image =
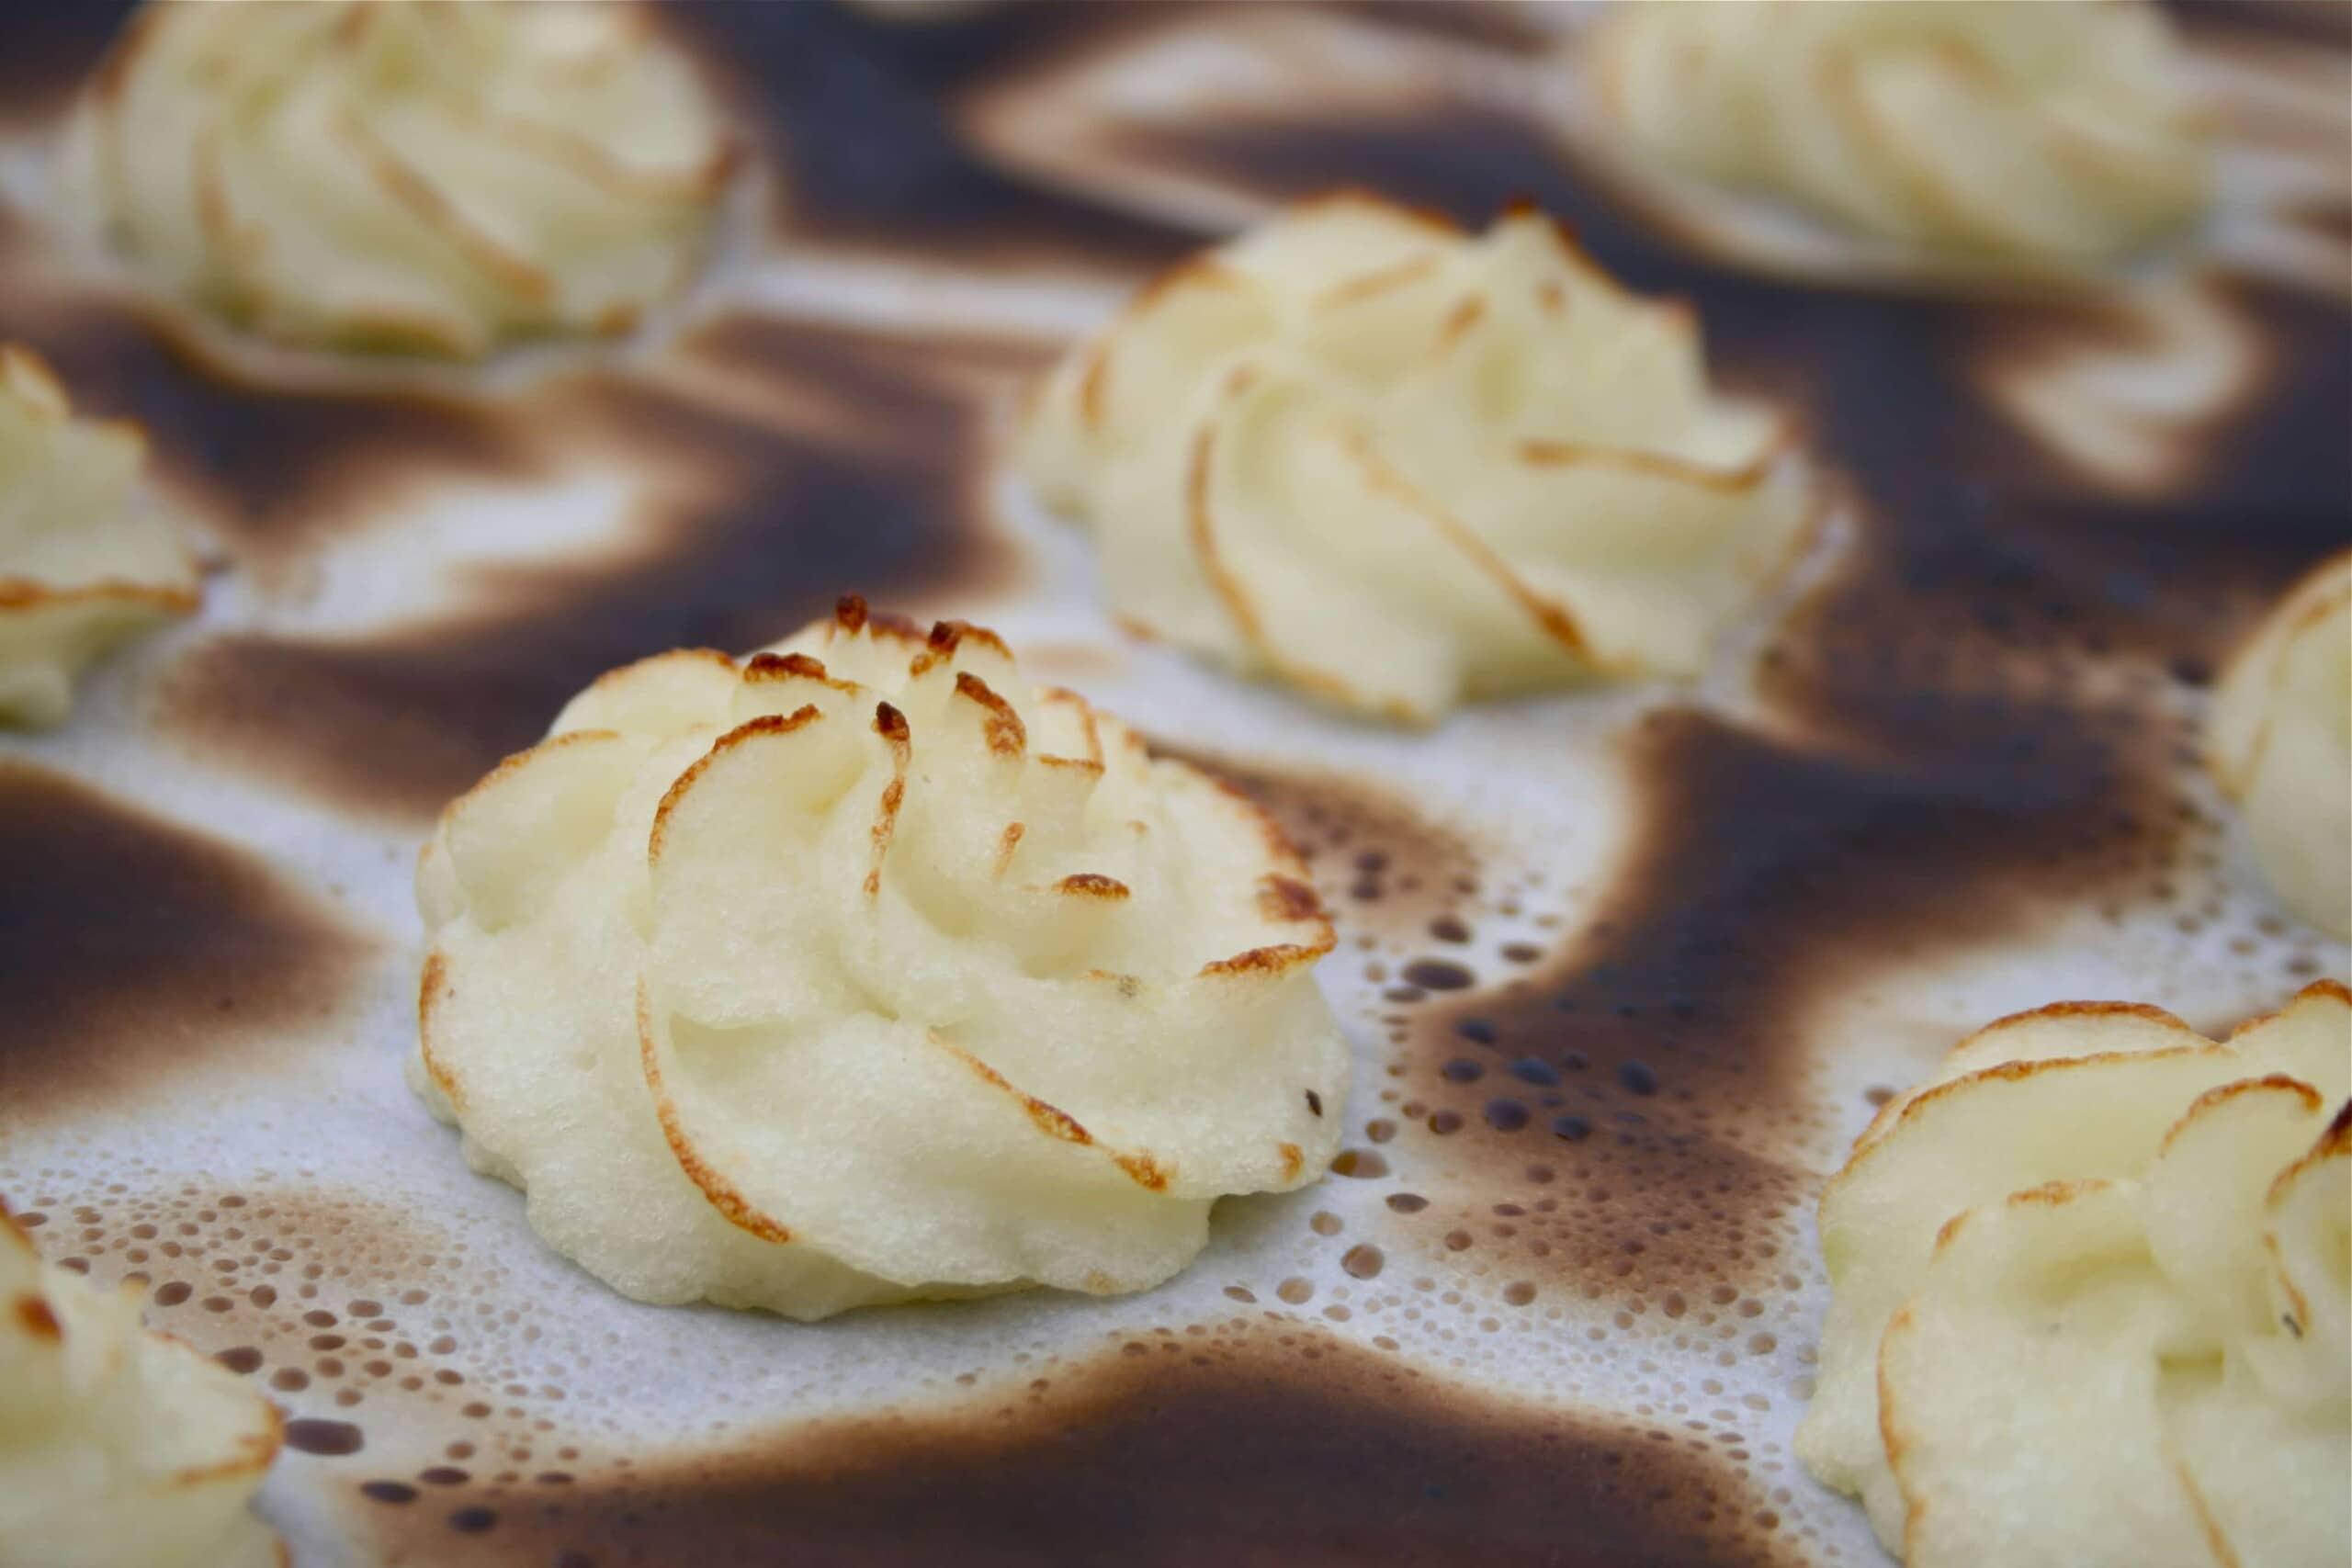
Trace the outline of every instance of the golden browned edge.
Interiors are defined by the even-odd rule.
[[[950,660],[964,642],[969,640],[990,649],[1010,662],[1014,657],[1001,637],[990,629],[961,619],[944,619],[934,622],[926,637],[924,650],[916,656],[909,670],[910,680],[920,678],[933,667]]]
[[[765,1241],[784,1246],[794,1239],[789,1229],[754,1206],[730,1181],[703,1160],[682,1128],[674,1102],[666,1087],[654,1043],[650,990],[646,978],[640,975],[637,990],[636,1015],[642,1077],[650,1089],[662,1134],[679,1166],[716,1210],[735,1225]]]
[[[984,738],[990,752],[1001,756],[1019,757],[1025,751],[1026,728],[1011,705],[978,676],[966,670],[956,672],[955,695],[975,702],[985,710],[982,722]]]
[[[2280,1172],[2265,1194],[2265,1209],[2272,1208],[2301,1176],[2329,1159],[2352,1157],[2352,1100],[2347,1100],[2337,1111],[2312,1147]],[[2289,1326],[2299,1339],[2308,1332],[2312,1315],[2308,1300],[2295,1282],[2278,1247],[2275,1228],[2266,1226],[2260,1239],[2271,1259],[2273,1271],[2290,1303],[2292,1319]]]
[[[439,1004],[454,993],[447,983],[447,958],[437,946],[427,952],[421,973],[417,1002],[419,1056],[426,1075],[441,1090],[456,1113],[462,1114],[466,1105],[466,1096],[453,1071],[433,1048],[434,1021]]]
[[[1392,497],[1407,510],[1420,518],[1524,611],[1536,625],[1572,656],[1590,661],[1592,651],[1568,607],[1535,592],[1486,541],[1446,509],[1425,495],[1382,458],[1360,431],[1350,431],[1346,446],[1366,473],[1373,488]]]
[[[760,715],[719,735],[706,752],[688,765],[665,791],[657,807],[649,833],[648,863],[658,863],[665,848],[670,819],[678,804],[721,755],[757,738],[786,735],[824,716],[814,705],[805,705],[789,715]]]
[[[647,168],[616,159],[600,146],[564,128],[499,112],[482,112],[469,105],[453,102],[446,107],[450,118],[529,148],[596,185],[632,197],[685,207],[715,199],[745,156],[741,139],[730,130],[722,135],[711,154],[693,165],[675,169]]]
[[[1968,1034],[1944,1052],[1945,1060],[1991,1034],[2030,1023],[2064,1018],[2132,1017],[2182,1032],[2201,1043],[2206,1040],[2178,1017],[2162,1009],[2143,1003],[2094,1001],[2062,1001],[2007,1014]],[[1916,1101],[1897,1099],[1880,1108],[1851,1145],[1854,1151],[1878,1140],[1885,1130]]]
[[[488,773],[443,808],[440,820],[445,826],[462,807],[548,752],[576,744],[621,739],[619,732],[608,728],[593,728],[561,732],[501,760]]]
[[[2235,1025],[2225,1039],[2225,1043],[2233,1043],[2242,1035],[2269,1023],[2293,1010],[2307,1000],[2316,998],[2331,998],[2347,1009],[2352,1009],[2352,987],[2332,977],[2322,977],[2304,986],[2282,1007],[2252,1017]]]
[[[579,695],[603,691],[627,680],[636,671],[649,665],[680,660],[698,660],[716,664],[731,674],[741,673],[735,660],[723,652],[707,648],[698,647],[678,649],[647,656],[599,673]]]
[[[1203,251],[1169,266],[1147,280],[1104,328],[1096,333],[1084,350],[1083,369],[1079,379],[1079,407],[1081,423],[1090,432],[1099,432],[1105,412],[1111,347],[1116,337],[1168,294],[1182,287],[1234,289],[1243,281],[1238,274],[1217,260],[1213,251]]]
[[[2319,1109],[2323,1100],[2312,1086],[2286,1073],[2270,1073],[2259,1078],[2238,1079],[2209,1089],[2194,1098],[2186,1111],[2167,1128],[2158,1145],[2159,1156],[2169,1149],[2199,1113],[2245,1094],[2283,1090],[2295,1096],[2309,1112]]]
[[[1004,875],[1025,833],[1025,824],[1016,821],[1007,825],[1001,836],[992,874],[1000,879]]]
[[[1050,1138],[1078,1145],[1098,1147],[1129,1179],[1148,1191],[1164,1191],[1173,1169],[1148,1150],[1123,1151],[1101,1145],[1086,1128],[1066,1111],[1024,1091],[984,1061],[952,1043],[935,1029],[925,1032],[928,1041],[958,1059],[984,1083],[1014,1100],[1035,1125]]]
[[[1086,1128],[1067,1112],[1018,1089],[988,1063],[950,1042],[935,1028],[925,1032],[931,1043],[953,1055],[987,1084],[1018,1100],[1034,1123],[1053,1139],[1080,1145],[1091,1145],[1095,1141]]]
[[[871,828],[872,856],[863,890],[868,897],[878,897],[882,872],[903,801],[911,751],[910,728],[902,713],[886,701],[877,705],[872,728],[883,739],[890,752],[892,774],[879,799],[876,818]]]
[[[427,228],[440,233],[486,277],[535,308],[545,306],[554,291],[549,273],[473,223],[438,188],[377,135],[356,116],[345,111],[331,120],[331,130],[359,161],[378,188]]]
[[[746,684],[802,679],[818,681],[834,690],[848,694],[854,694],[858,689],[855,683],[832,678],[823,662],[810,656],[796,652],[781,656],[764,651],[753,655],[742,667],[741,673]]]
[[[1882,1331],[1874,1368],[1877,1422],[1885,1460],[1905,1506],[1904,1559],[1917,1561],[1921,1523],[1928,1512],[1927,1500],[1914,1492],[1901,1462],[1914,1446],[1897,1426],[1886,1372],[1885,1345],[1915,1322],[1910,1301],[1896,1309]],[[2103,1178],[2053,1181],[2009,1194],[2004,1201],[2007,1206],[2059,1206],[2113,1185]],[[1939,1232],[1935,1249],[1939,1252],[1960,1235],[1972,1212],[1964,1211],[1947,1221]]]
[[[1374,271],[1351,277],[1320,292],[1310,302],[1310,309],[1323,309],[1342,306],[1378,295],[1425,277],[1438,268],[1442,258],[1434,253],[1427,253]]]
[[[1794,434],[1785,419],[1776,420],[1776,431],[1756,457],[1734,468],[1718,468],[1668,453],[1559,441],[1524,441],[1517,448],[1521,460],[1534,466],[1585,466],[1611,468],[1679,480],[1722,492],[1737,493],[1757,489],[1794,448]]]
[[[2218,1568],[2241,1568],[2241,1561],[2230,1545],[2210,1504],[2197,1485],[2190,1471],[2183,1460],[2171,1450],[2171,1443],[2163,1442],[2165,1462],[2174,1474],[2198,1519],[2199,1529]]]
[[[1085,698],[1063,687],[1048,686],[1038,688],[1035,694],[1040,703],[1074,707],[1087,747],[1086,761],[1100,768],[1105,760],[1095,710]],[[1040,758],[1046,761],[1080,761],[1076,759]]]
[[[284,1416],[274,1402],[255,1393],[254,1398],[265,1413],[265,1430],[241,1435],[237,1439],[237,1451],[232,1457],[212,1464],[191,1466],[175,1472],[168,1477],[168,1485],[187,1486],[265,1473],[283,1445]],[[151,1335],[187,1355],[210,1366],[210,1359],[204,1353],[173,1335],[142,1327],[141,1331]]]
[[[1272,923],[1306,922],[1324,917],[1318,895],[1311,886],[1278,873],[1269,873],[1261,876],[1258,904],[1261,917]]]
[[[1205,576],[1246,643],[1283,681],[1345,707],[1365,708],[1343,679],[1322,670],[1296,663],[1269,641],[1256,604],[1237,575],[1228,570],[1218,548],[1208,495],[1218,433],[1215,420],[1204,421],[1192,438],[1185,478],[1186,519],[1194,554]],[[1218,397],[1227,402],[1246,392],[1256,378],[1255,367],[1245,365],[1234,370]],[[1421,716],[1392,711],[1400,722],[1424,722]]]
[[[2247,792],[2267,750],[2276,711],[2275,700],[2284,680],[2287,651],[2296,637],[2337,610],[2352,593],[2352,549],[2328,557],[2301,578],[2281,601],[2277,611],[2290,615],[2284,625],[2274,627],[2267,615],[2227,662],[2214,690],[2226,690],[2244,661],[2267,653],[2269,660],[2262,716],[2242,761],[2233,761],[2207,748],[2207,764],[2225,795],[2239,800]],[[2297,604],[2309,595],[2310,604]]]
[[[2077,1056],[2005,1062],[1930,1088],[1905,1103],[1895,1124],[1907,1120],[1920,1108],[1939,1101],[1954,1092],[1987,1080],[2015,1081],[2044,1074],[2137,1060],[2147,1060],[2191,1055],[2226,1055],[2230,1047],[2195,1033],[2182,1026],[2192,1043],[2140,1052],[2098,1052]],[[1825,1207],[1869,1160],[1892,1144],[1892,1126],[1885,1134],[1857,1146],[1845,1165],[1826,1183],[1820,1206]]]

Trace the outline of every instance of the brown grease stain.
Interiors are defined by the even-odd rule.
[[[256,766],[327,797],[387,815],[421,816],[437,807],[502,758],[537,740],[564,701],[606,670],[673,647],[745,649],[788,635],[853,590],[886,602],[972,587],[1000,570],[1005,558],[983,523],[976,407],[918,376],[894,380],[846,334],[814,332],[767,340],[784,361],[767,367],[804,390],[871,400],[886,385],[892,399],[844,404],[876,430],[871,443],[830,440],[617,378],[585,378],[542,414],[565,438],[635,455],[665,481],[640,509],[630,547],[602,557],[477,569],[463,581],[473,607],[356,640],[232,634],[194,650],[177,669],[166,721],[186,739],[232,765]]]
[[[745,6],[695,1],[663,6],[664,19],[721,80],[731,81],[781,176],[784,240],[950,256],[961,266],[1035,263],[1066,266],[1077,259],[1129,272],[1151,269],[1192,248],[1195,241],[1177,230],[1105,210],[1001,167],[973,152],[956,133],[949,106],[958,90],[1006,55],[1141,20],[1147,6],[1005,7],[1038,14],[940,30],[883,24],[832,5]]]
[[[642,1461],[608,1482],[588,1481],[509,1506],[485,1494],[498,1524],[479,1540],[452,1539],[438,1510],[375,1509],[363,1520],[388,1550],[453,1567],[566,1561],[604,1568],[671,1562],[821,1564],[1110,1562],[1127,1564],[1450,1564],[1466,1561],[1570,1568],[1643,1564],[1772,1563],[1795,1558],[1757,1517],[1767,1506],[1703,1437],[1496,1401],[1437,1384],[1391,1358],[1311,1333],[1246,1323],[1206,1338],[1138,1340],[1063,1374],[1038,1398],[1006,1406],[814,1423],[692,1459]]]
[[[274,1055],[334,1013],[373,943],[246,853],[59,774],[22,764],[0,766],[0,1101],[11,1111],[148,1095],[181,1074],[245,1052],[266,1034]]]

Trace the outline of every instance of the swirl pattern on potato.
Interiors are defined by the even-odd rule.
[[[2180,86],[2177,51],[2162,16],[2139,4],[2009,4],[2003,0],[1888,0],[1868,5],[1718,2],[1705,5],[1646,4],[1619,7],[1598,26],[1585,53],[1603,117],[1636,155],[1719,185],[1771,191],[1855,231],[1912,245],[2001,261],[2079,263],[2117,255],[2194,221],[2207,203],[2208,175],[2202,138]]]
[[[1883,1108],[1823,1198],[1819,1226],[1833,1293],[1814,1403],[1797,1434],[1798,1456],[1827,1485],[1861,1495],[1881,1540],[1918,1568],[1996,1562],[2030,1567],[2338,1562],[2352,1543],[2352,1500],[2342,1482],[2352,1459],[2352,990],[2325,980],[2217,1043],[2153,1007],[2065,1003],[2002,1020],[1956,1047],[1933,1078]]]
[[[651,37],[646,15],[628,6],[337,0],[298,6],[152,6],[139,15],[91,85],[66,148],[64,190],[113,245],[162,285],[271,339],[305,345],[399,349],[471,358],[519,337],[626,332],[687,277],[702,254],[735,155],[729,133],[687,61]]]
[[[539,1234],[625,1293],[652,1301],[709,1300],[813,1318],[864,1303],[1046,1284],[1095,1294],[1138,1290],[1172,1276],[1204,1245],[1209,1209],[1220,1195],[1289,1189],[1317,1179],[1337,1145],[1349,1051],[1310,972],[1333,938],[1294,853],[1250,803],[1189,765],[1151,758],[1137,737],[1069,692],[1032,688],[993,633],[956,622],[922,631],[848,600],[835,617],[741,663],[708,650],[668,653],[609,673],[570,704],[544,744],[508,761],[447,810],[420,864],[419,895],[429,932],[413,1082],[463,1134],[474,1164],[525,1187]]]
[[[1359,714],[1425,724],[1465,698],[1592,678],[1695,673],[1718,633],[1791,556],[1808,511],[1777,419],[1711,395],[1695,318],[1685,305],[1626,293],[1539,214],[1514,211],[1480,236],[1368,197],[1341,196],[1305,204],[1164,276],[1055,372],[1027,425],[1023,466],[1046,502],[1092,525],[1111,604],[1128,625]]]

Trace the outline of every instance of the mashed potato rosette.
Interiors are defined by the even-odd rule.
[[[2077,264],[2114,256],[2195,221],[2206,204],[2210,181],[2202,136],[2181,85],[2178,52],[2163,17],[2147,6],[2085,0],[1712,0],[1707,4],[1635,4],[1614,8],[1596,26],[1584,54],[1605,122],[1635,155],[1722,186],[1758,189],[1786,197],[1852,230],[1928,249],[2029,263]]]
[[[1426,724],[1463,699],[1591,678],[1697,672],[1716,637],[1792,554],[1808,508],[1778,419],[1711,394],[1695,317],[1679,302],[1640,299],[1618,287],[1540,214],[1514,211],[1481,236],[1373,197],[1340,196],[1304,204],[1169,274],[1065,361],[1045,387],[1026,428],[1023,466],[1043,500],[1094,529],[1111,605],[1131,626],[1360,714]]]
[[[735,154],[729,133],[692,66],[651,34],[648,13],[634,6],[401,0],[321,0],[310,5],[151,5],[137,16],[88,90],[65,150],[63,192],[123,254],[164,287],[283,343],[480,355],[516,337],[624,332],[683,283],[703,253]]]
[[[547,742],[506,762],[448,808],[421,863],[418,890],[429,933],[413,1079],[437,1112],[458,1122],[473,1162],[527,1189],[529,1220],[548,1242],[632,1297],[715,1301],[812,1319],[863,1303],[1044,1284],[1103,1294],[1165,1280],[1200,1250],[1216,1199],[1317,1180],[1337,1145],[1349,1051],[1310,971],[1333,938],[1296,859],[1254,807],[1189,765],[1150,758],[1138,738],[1070,693],[1032,688],[994,634],[956,622],[922,631],[849,602],[834,618],[743,662],[705,650],[666,654],[610,673],[568,705]]]
[[[2298,1564],[2344,1562],[2352,1533],[2352,990],[2327,980],[2217,1043],[2155,1008],[2065,1003],[2003,1020],[1957,1046],[1933,1078],[1883,1108],[1823,1198],[1819,1226],[1833,1293],[1814,1403],[1796,1436],[1799,1458],[1827,1485],[1861,1495],[1881,1540],[1917,1568]]]
[[[0,724],[51,725],[63,720],[71,710],[75,673],[109,649],[163,620],[194,612],[200,600],[196,563],[141,489],[146,441],[135,424],[75,418],[68,396],[39,356],[19,345],[0,344]]]
[[[288,1559],[274,1534],[247,1507],[281,1443],[281,1423],[275,1407],[240,1377],[187,1346],[142,1327],[135,1291],[105,1292],[65,1270],[46,1266],[0,1204],[0,1563],[62,1568],[282,1568]]]

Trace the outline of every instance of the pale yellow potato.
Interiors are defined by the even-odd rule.
[[[1600,677],[1688,675],[1793,552],[1810,513],[1801,470],[1775,418],[1710,393],[1696,321],[1685,306],[1624,292],[1543,216],[1514,211],[1480,236],[1366,196],[1305,202],[1153,283],[1107,328],[1075,349],[1045,386],[1024,430],[1021,465],[1043,500],[1092,526],[1111,606],[1132,627],[1365,716],[1422,725],[1468,698]]]
[[[867,1303],[1048,1285],[1095,1293],[1142,1290],[1176,1273],[1204,1245],[1218,1196],[1291,1189],[1319,1179],[1338,1144],[1349,1075],[1349,1049],[1310,972],[1333,938],[1294,853],[1251,805],[1189,765],[1149,758],[1138,738],[1070,693],[1032,688],[993,633],[949,622],[926,634],[846,601],[840,615],[743,663],[707,650],[669,653],[610,673],[571,703],[545,743],[506,762],[447,809],[418,867],[428,938],[413,1080],[435,1111],[461,1126],[469,1160],[527,1190],[529,1220],[548,1242],[628,1294],[657,1303],[705,1299],[811,1319]]]
[[[2352,992],[2330,980],[2309,987],[2287,1008],[2213,1043],[2154,1009],[2069,1003],[2002,1021],[1960,1046],[1929,1086],[1894,1101],[1866,1133],[1823,1197],[1819,1226],[1833,1292],[1814,1403],[1797,1434],[1798,1455],[1825,1483],[1861,1495],[1883,1542],[1902,1551],[1917,1488],[1905,1476],[1899,1452],[1936,1415],[1889,1416],[1884,1346],[1906,1314],[1937,1336],[1988,1333],[2016,1303],[1930,1301],[1932,1282],[1959,1277],[1939,1263],[1938,1238],[1962,1214],[1984,1214],[2052,1184],[2126,1183],[2132,1195],[2132,1220],[2118,1242],[2155,1293],[2143,1319],[2129,1291],[2080,1310],[2113,1314],[2118,1347],[2132,1342],[2122,1325],[2165,1324],[2156,1344],[2193,1381],[2190,1359],[2226,1366],[2233,1398],[2282,1357],[2298,1358],[2310,1385],[2325,1390],[2343,1381],[2339,1362],[2310,1371],[2317,1342],[2282,1329],[2270,1233],[2278,1224],[2267,1196],[2352,1093]],[[2345,1254],[2316,1242],[2326,1225],[2291,1207],[2299,1226],[2284,1252],[2316,1281],[2303,1296],[2323,1303],[2339,1299]],[[1981,1500],[1962,1505],[1967,1530],[2014,1529],[2019,1542],[2042,1541],[2032,1510],[1985,1518]],[[1987,1380],[1976,1390],[1924,1388],[1922,1410],[1974,1409],[2009,1385]],[[1920,1438],[1940,1454],[1964,1453],[1993,1437],[1945,1430]],[[1937,1562],[1967,1562],[1983,1538],[1963,1532]],[[2156,1373],[2127,1359],[2111,1374],[2157,1390]],[[1931,1382],[1933,1356],[1922,1350],[1905,1375]],[[2044,1221],[2009,1218],[1996,1227],[2002,1235]],[[2123,1398],[2116,1383],[2086,1371],[2105,1397]],[[2038,1370],[2021,1387],[2066,1385]],[[2052,1433],[2075,1416],[2063,1412],[2046,1416]],[[2342,1412],[2320,1422],[2341,1439]],[[2074,1561],[2124,1563],[2141,1560],[2123,1555]],[[2047,1455],[2056,1472],[2073,1461]]]
[[[1691,4],[1651,2],[1613,6],[1587,39],[1582,57],[1606,123],[1636,158],[1720,186],[1770,193],[1855,231],[1982,260],[2076,264],[2122,254],[2195,221],[2210,198],[2205,138],[2183,89],[2177,47],[2163,17],[2148,6],[2086,0],[1879,0],[1864,5],[1826,0],[1718,0]]]
[[[49,1568],[284,1568],[284,1548],[247,1507],[280,1444],[281,1422],[274,1406],[240,1377],[177,1341],[142,1327],[135,1291],[104,1292],[62,1269],[47,1267],[0,1204],[0,1563]]]
[[[142,489],[145,439],[133,424],[75,418],[67,394],[42,359],[26,346],[0,343],[0,725],[48,726],[62,722],[71,712],[75,674],[86,664],[141,630],[198,608],[200,583],[194,561]]]
[[[2227,1085],[2202,1097],[2168,1136],[2145,1181],[2057,1183],[2019,1192],[1948,1222],[1915,1294],[1889,1321],[1878,1355],[1882,1438],[1905,1506],[1901,1551],[1915,1568],[1997,1562],[2006,1565],[2187,1564],[2257,1568],[2341,1562],[2352,1540],[2352,1382],[2344,1347],[2345,1230],[2352,1191],[2346,1111],[2326,1124],[2311,1089],[2279,1077]],[[2261,1292],[2281,1211],[2308,1208],[2287,1251],[2310,1284],[2339,1304],[2333,1322],[2309,1304],[2277,1316],[2239,1311],[2246,1288]],[[2261,1363],[2282,1355],[2294,1362],[2291,1383],[2267,1379]],[[2315,1123],[2319,1140],[2295,1159]]]
[[[692,275],[707,240],[736,152],[724,121],[691,65],[652,35],[635,6],[403,0],[317,0],[300,5],[151,5],[140,12],[92,81],[65,148],[61,191],[86,220],[158,284],[281,342],[478,356],[515,337],[625,332]]]
[[[2189,1495],[2170,1470],[2159,1415],[2160,1350],[2183,1337],[2185,1314],[2147,1253],[2134,1184],[2091,1180],[2030,1189],[1957,1216],[1945,1227],[1912,1298],[1888,1320],[1876,1359],[1885,1454],[1906,1506],[1894,1548],[1913,1568],[2208,1568],[2216,1562]]]
[[[2230,663],[2216,689],[2206,739],[2207,758],[2216,778],[2243,811],[2260,863],[2281,901],[2305,920],[2338,938],[2352,939],[2352,551],[2320,565],[2281,601]]]

